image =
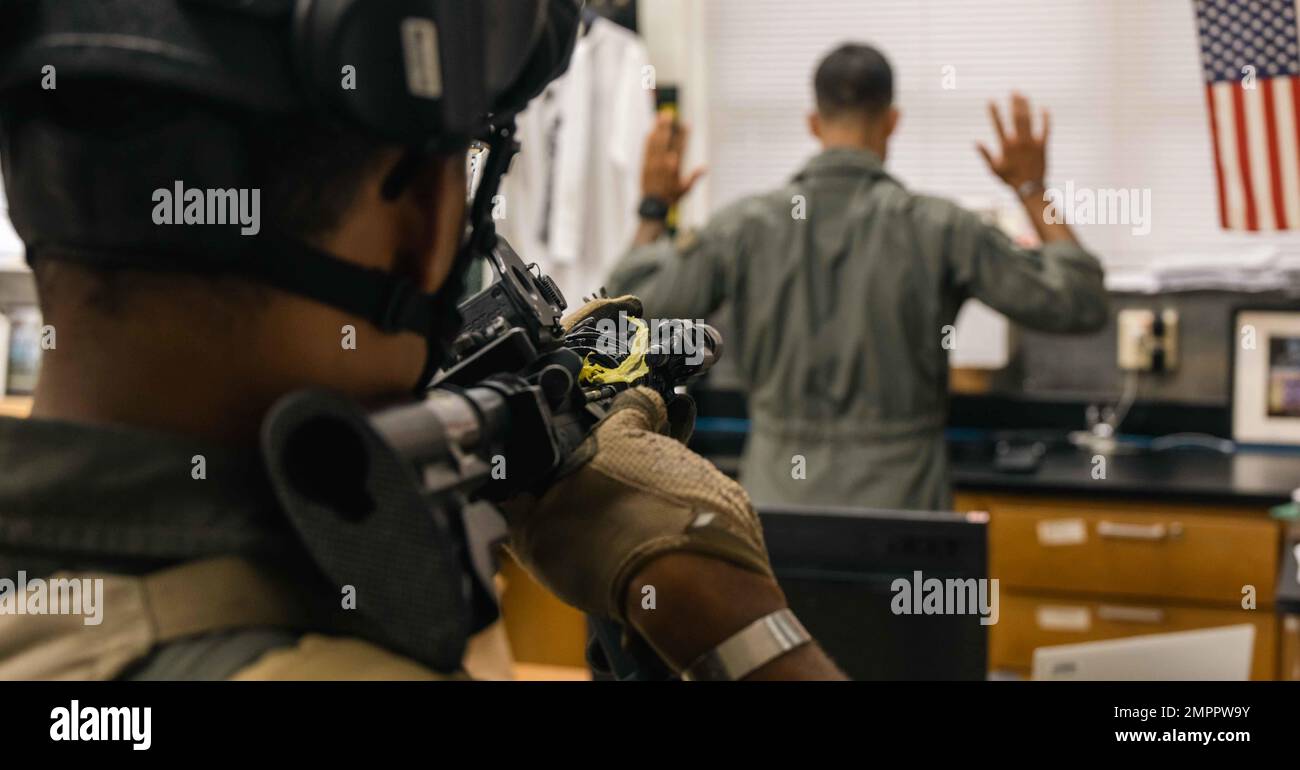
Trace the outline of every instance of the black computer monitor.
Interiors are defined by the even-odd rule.
[[[997,613],[980,612],[978,591],[983,587],[985,607],[996,606],[996,584],[987,580],[987,514],[969,514],[788,507],[759,509],[773,566],[794,612],[840,667],[854,680],[981,680],[987,676],[987,624]]]

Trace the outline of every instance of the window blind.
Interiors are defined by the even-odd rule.
[[[1011,90],[1018,89],[1052,112],[1048,186],[1100,189],[1150,189],[1151,227],[1149,235],[1134,235],[1130,224],[1087,225],[1077,228],[1081,238],[1110,265],[1140,265],[1214,253],[1229,257],[1270,243],[1300,257],[1300,239],[1293,234],[1224,233],[1219,225],[1210,133],[1192,4],[1183,0],[1133,0],[961,2],[957,0],[825,0],[801,4],[780,0],[708,0],[704,14],[709,100],[707,160],[710,169],[709,206],[713,210],[740,197],[777,185],[794,173],[817,149],[804,120],[813,104],[811,78],[818,60],[835,45],[852,39],[878,45],[892,61],[902,122],[891,144],[887,166],[908,188],[948,197],[970,205],[1016,207],[1014,196],[987,170],[974,142],[995,146],[986,106],[991,98],[1004,105]],[[945,70],[955,76],[955,88],[944,89]]]

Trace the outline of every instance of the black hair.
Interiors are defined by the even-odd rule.
[[[814,85],[818,110],[824,117],[833,118],[857,114],[873,118],[881,115],[893,103],[893,73],[887,58],[876,47],[859,43],[846,43],[833,50],[820,63],[815,74]]]

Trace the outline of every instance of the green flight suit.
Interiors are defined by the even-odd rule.
[[[942,343],[964,300],[975,297],[1021,325],[1051,332],[1074,333],[1098,330],[1107,320],[1107,301],[1100,262],[1076,243],[1055,242],[1033,251],[1021,248],[979,216],[943,199],[910,193],[882,169],[879,158],[869,151],[835,149],[818,154],[787,186],[728,206],[696,234],[632,248],[610,276],[609,291],[639,295],[651,318],[704,318],[730,300],[730,333],[725,345],[746,383],[752,425],[741,466],[741,479],[756,503],[944,510],[951,505],[944,437],[948,392],[948,351]]]

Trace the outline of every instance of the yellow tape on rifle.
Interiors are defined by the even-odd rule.
[[[644,360],[649,348],[649,327],[642,319],[629,317],[629,322],[636,326],[629,355],[615,368],[607,368],[591,362],[591,355],[587,356],[579,376],[580,383],[587,385],[603,385],[619,383],[633,384],[649,374],[649,366]]]

